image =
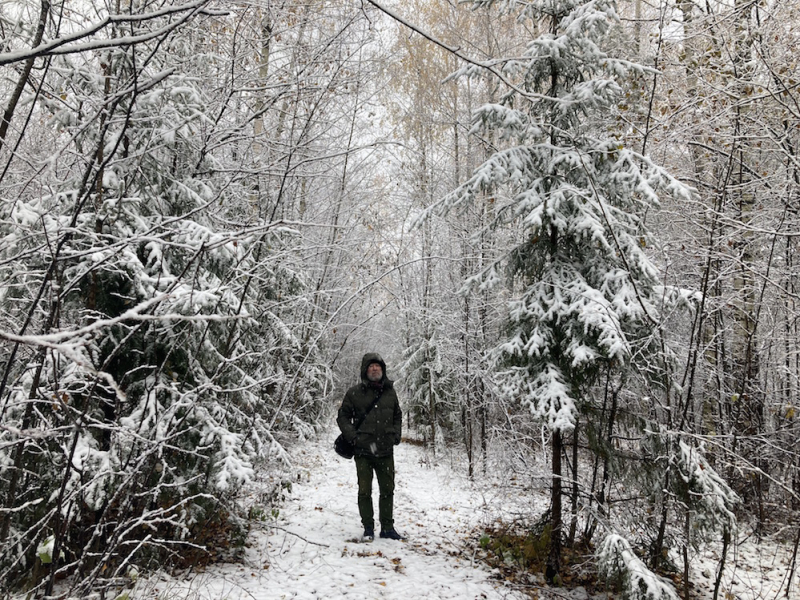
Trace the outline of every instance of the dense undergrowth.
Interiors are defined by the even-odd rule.
[[[490,526],[473,531],[468,541],[475,552],[475,556],[492,569],[493,577],[503,581],[533,598],[540,598],[543,588],[552,588],[545,581],[545,572],[550,542],[549,514],[545,515],[533,523],[497,520]],[[624,595],[624,582],[603,576],[596,567],[596,546],[578,539],[573,545],[564,545],[561,556],[562,570],[554,586],[571,590],[582,588],[590,596],[601,593],[617,597]],[[683,589],[683,577],[673,565],[665,561],[656,572],[674,585],[676,589]]]

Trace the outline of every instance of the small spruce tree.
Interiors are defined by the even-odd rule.
[[[562,436],[574,428],[579,414],[591,400],[588,391],[600,373],[610,368],[624,371],[635,360],[658,352],[652,338],[666,294],[658,279],[658,270],[646,254],[650,239],[642,216],[658,204],[660,195],[688,196],[691,192],[645,156],[623,145],[622,132],[614,130],[614,114],[627,77],[647,69],[611,55],[601,47],[618,20],[613,0],[534,0],[524,3],[478,0],[477,5],[515,12],[538,34],[526,47],[521,56],[504,62],[503,76],[513,84],[498,103],[482,106],[476,113],[475,130],[490,134],[505,143],[462,185],[436,207],[445,212],[486,194],[495,198],[496,216],[489,228],[516,227],[520,238],[504,258],[469,280],[470,285],[484,287],[502,282],[501,267],[506,266],[514,295],[508,307],[507,338],[493,351],[502,390],[510,397],[520,400],[552,433],[552,483],[551,538],[546,574],[548,581],[558,581],[562,540],[561,493]],[[475,67],[468,67],[461,74],[475,74]]]

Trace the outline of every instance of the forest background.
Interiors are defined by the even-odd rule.
[[[631,597],[689,597],[688,551],[709,538],[723,541],[720,563],[741,524],[797,550],[800,533],[800,462],[796,406],[800,381],[798,278],[800,112],[797,62],[798,2],[659,0],[407,1],[386,5],[368,0],[18,1],[0,3],[0,278],[0,592],[25,589],[47,596],[65,579],[73,590],[114,589],[132,569],[188,559],[212,541],[241,539],[248,508],[237,504],[237,492],[259,470],[290,471],[286,448],[316,434],[354,375],[363,350],[380,350],[399,382],[410,435],[435,453],[445,445],[463,447],[471,476],[478,477],[496,457],[524,468],[532,453],[546,451],[551,459],[551,510],[527,524],[544,542],[543,571],[557,584],[563,567],[562,548],[594,549],[598,571]],[[683,569],[685,589],[677,591],[655,574]]]

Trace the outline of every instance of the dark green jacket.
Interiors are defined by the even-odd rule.
[[[361,383],[350,388],[346,393],[338,413],[337,423],[346,440],[355,444],[355,455],[383,457],[393,455],[393,446],[400,443],[402,431],[402,414],[392,380],[387,379],[385,363],[377,353],[368,353],[362,358],[361,371]],[[378,362],[384,371],[380,390],[374,389],[367,378],[367,367],[372,362]],[[356,432],[355,426],[362,418],[371,404],[379,394],[378,402],[365,418]]]

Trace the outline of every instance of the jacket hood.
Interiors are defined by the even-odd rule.
[[[367,369],[370,364],[374,362],[378,363],[381,366],[383,373],[382,383],[392,383],[387,379],[386,367],[385,363],[381,356],[377,353],[367,353],[362,357],[361,367],[361,371],[360,373],[362,382],[366,385],[369,381],[367,378]]]

